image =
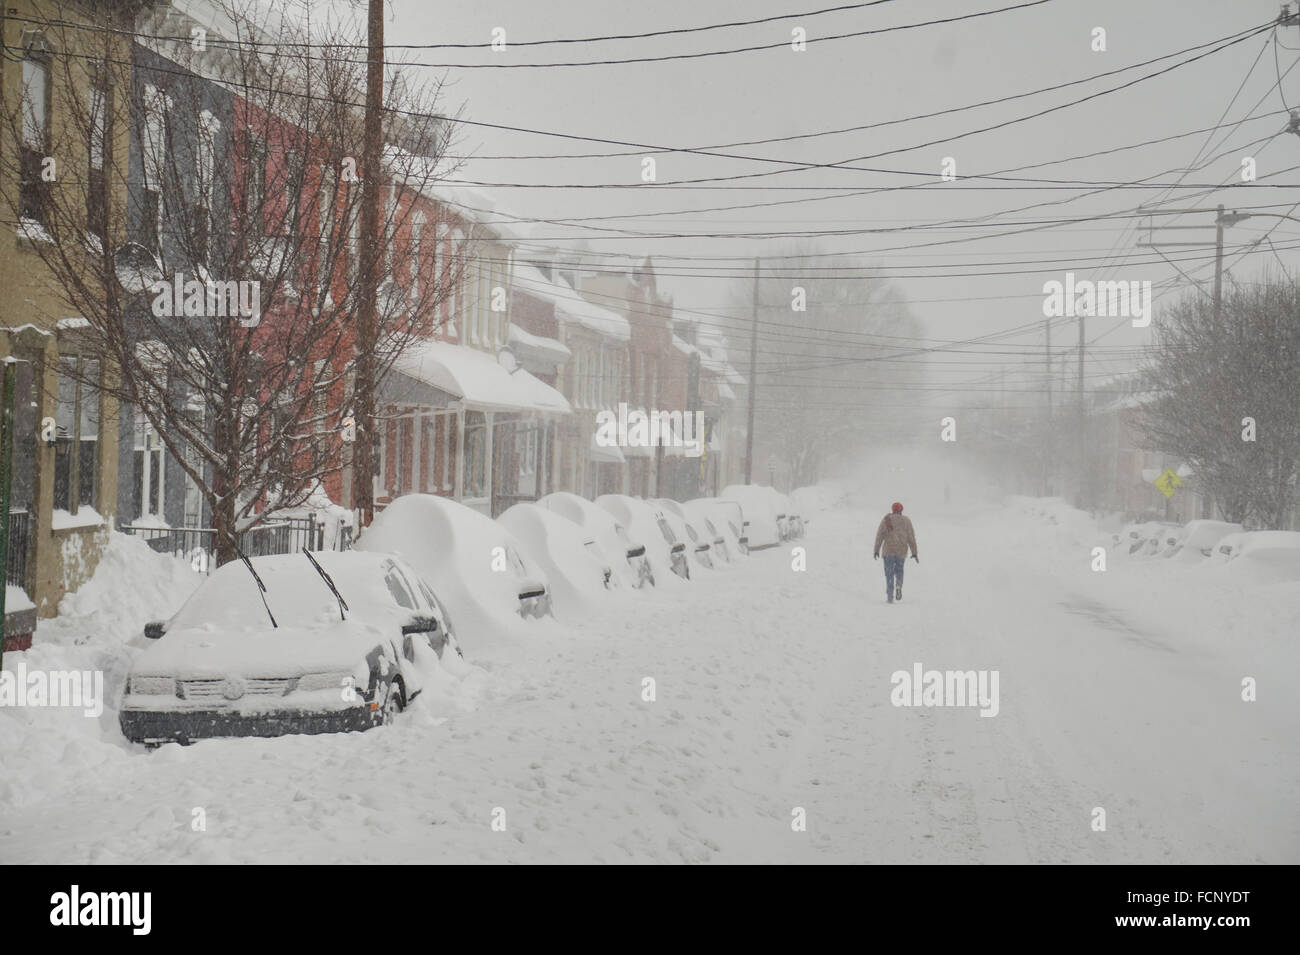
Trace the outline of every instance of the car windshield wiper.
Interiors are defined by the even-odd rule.
[[[348,606],[338,590],[329,574],[325,571],[304,545],[302,552],[321,576],[330,590],[334,595],[339,603],[341,620],[347,620],[344,611],[349,610]]]
[[[261,578],[257,573],[248,557],[243,553],[242,549],[236,548],[237,554],[255,580],[258,586],[260,596],[273,628],[278,628],[278,625],[267,603],[265,595],[267,593],[267,589]]]

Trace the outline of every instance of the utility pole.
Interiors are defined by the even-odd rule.
[[[354,416],[358,438],[353,444],[353,506],[357,514],[358,531],[369,525],[374,517],[373,483],[375,442],[377,437],[375,425],[375,353],[376,345],[378,270],[384,258],[379,245],[378,215],[380,206],[384,53],[383,0],[369,0],[367,85],[363,137],[363,175],[358,253],[361,257],[358,323],[356,338],[356,379]]]
[[[1053,372],[1051,354],[1051,317],[1045,317],[1045,333],[1046,397],[1047,415],[1046,426],[1043,433],[1045,445],[1043,452],[1043,475],[1041,491],[1044,497],[1049,495],[1052,470],[1053,457],[1052,450],[1054,438],[1053,427],[1053,395],[1052,382]]]
[[[1086,346],[1085,335],[1085,316],[1079,313],[1077,388],[1078,420],[1077,424],[1079,497],[1076,505],[1082,509],[1088,503],[1087,498],[1088,486],[1086,464],[1087,441],[1086,430],[1086,415],[1084,401],[1084,371]]]
[[[10,499],[11,493],[11,470],[15,416],[13,411],[16,376],[16,362],[11,356],[3,362],[3,389],[0,410],[0,662],[3,657],[3,648],[7,636],[4,625],[6,608],[6,596],[9,538]]]
[[[1221,319],[1222,311],[1222,290],[1224,207],[1221,203],[1217,208],[1217,212],[1215,224],[1216,236],[1215,276],[1213,297],[1216,322]]]
[[[1192,214],[1214,212],[1216,217],[1213,226],[1156,226],[1149,223],[1141,227],[1150,235],[1155,231],[1183,231],[1214,228],[1215,232],[1215,273],[1213,289],[1213,304],[1216,321],[1222,316],[1222,289],[1224,246],[1224,230],[1252,216],[1245,214],[1225,213],[1225,207],[1221,204],[1214,208],[1163,209],[1160,213],[1168,215]],[[1138,247],[1153,248],[1164,258],[1159,249],[1167,247],[1187,247],[1204,248],[1205,243],[1196,241],[1144,242],[1138,241]]]
[[[746,444],[745,485],[752,484],[753,445],[755,410],[756,370],[759,297],[759,278],[760,260],[755,256],[752,309],[752,325],[750,359],[750,375],[748,401],[748,418]]]

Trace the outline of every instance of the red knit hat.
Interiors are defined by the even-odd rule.
[[[893,502],[891,509],[893,513],[901,513],[903,510],[903,505],[898,502]]]

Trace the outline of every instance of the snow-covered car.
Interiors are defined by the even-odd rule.
[[[684,580],[689,580],[689,563],[686,551],[687,541],[678,538],[660,507],[652,503],[625,495],[611,494],[598,497],[595,503],[604,509],[628,529],[630,537],[645,542],[652,569],[657,577],[671,573]]]
[[[831,506],[836,495],[835,489],[826,483],[796,488],[789,495],[792,509],[798,514],[805,525],[811,521],[813,515],[817,512],[825,510]]]
[[[120,728],[128,740],[149,745],[230,736],[270,736],[363,730],[390,721],[421,692],[430,669],[439,667],[449,648],[460,653],[449,617],[430,585],[402,560],[386,554],[321,552],[260,557],[230,562],[213,572],[170,620],[147,624],[144,635],[153,642],[131,664],[119,712]]]
[[[451,613],[462,645],[472,648],[502,632],[513,630],[518,620],[547,616],[551,612],[548,580],[506,528],[476,510],[448,498],[424,494],[410,494],[399,497],[383,509],[355,543],[353,549],[396,554],[406,560],[437,588],[437,594]]]
[[[1153,556],[1169,546],[1169,537],[1175,536],[1182,526],[1168,522],[1146,521],[1127,525],[1121,532],[1119,546],[1126,547],[1130,555],[1144,557]]]
[[[572,522],[544,507],[532,502],[522,502],[514,505],[501,514],[497,519],[523,546],[528,555],[538,563],[546,575],[551,589],[553,603],[558,610],[573,616],[581,615],[592,600],[597,600],[608,590],[620,585],[611,565],[594,542],[585,540],[579,528]]]
[[[783,540],[797,540],[804,536],[805,531],[803,518],[798,512],[791,497],[779,492],[774,492],[777,500],[778,516],[779,521],[784,516],[784,527],[785,531]]]
[[[691,513],[703,515],[710,521],[726,542],[731,559],[748,554],[747,539],[744,528],[745,521],[742,508],[738,502],[716,498],[700,498],[685,503],[684,507]]]
[[[1201,519],[1189,522],[1186,527],[1182,543],[1181,555],[1183,559],[1197,559],[1211,556],[1218,544],[1229,534],[1239,534],[1243,531],[1242,524],[1211,520]]]
[[[605,509],[571,492],[554,492],[539,499],[538,504],[566,518],[578,527],[588,548],[597,548],[614,569],[616,576],[620,576],[633,587],[653,586],[655,582],[645,545],[630,537],[624,525]]]
[[[1249,560],[1300,568],[1300,532],[1292,531],[1267,530],[1228,535],[1221,540],[1220,551],[1229,560]]]
[[[715,565],[713,550],[714,534],[708,531],[688,515],[681,503],[670,499],[654,499],[652,503],[660,507],[678,539],[687,540],[687,551],[690,558],[703,567],[713,569]]]
[[[725,488],[719,496],[724,500],[734,501],[740,505],[744,518],[744,529],[749,552],[777,546],[783,539],[783,531],[771,488],[757,485],[732,485]]]
[[[733,563],[740,555],[737,539],[738,535],[732,536],[726,520],[726,511],[720,507],[716,499],[698,499],[681,504],[682,508],[690,521],[710,538],[715,561]]]

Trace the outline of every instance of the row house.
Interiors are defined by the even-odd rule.
[[[225,224],[237,214],[226,178],[218,174],[218,165],[236,154],[237,98],[212,76],[198,74],[160,48],[147,46],[138,40],[131,44],[132,119],[125,213],[127,237],[142,246],[156,259],[163,277],[206,278],[199,270],[222,275],[226,265]],[[119,525],[142,527],[211,527],[211,515],[194,480],[165,446],[162,437],[139,408],[123,403],[118,438],[119,480],[117,506]],[[214,30],[212,19],[181,18],[169,4],[159,4],[141,15],[136,27],[140,33],[161,36],[187,36],[192,25]],[[127,297],[128,325],[136,348],[147,347],[152,331],[148,313],[153,297],[144,293]],[[180,375],[168,375],[167,387],[177,402],[195,400]],[[191,449],[186,462],[193,471],[204,468]],[[176,316],[176,323],[207,321]],[[213,60],[230,55],[218,49],[211,54]]]
[[[519,500],[533,500],[555,488],[553,460],[557,422],[570,414],[572,406],[554,386],[558,358],[565,357],[551,339],[524,334],[511,320],[515,241],[502,224],[490,221],[485,199],[446,193],[427,185],[414,195],[393,195],[398,224],[386,247],[404,256],[408,266],[395,270],[401,281],[417,282],[425,273],[442,286],[428,334],[405,347],[382,381],[376,502],[378,507],[404,493],[430,493],[450,497],[493,517]]]
[[[620,393],[629,407],[648,411],[673,410],[665,395],[664,384],[673,352],[671,327],[672,297],[658,291],[653,263],[648,258],[637,267],[621,271],[607,265],[580,277],[580,291],[590,300],[623,314],[629,326],[627,374]],[[664,496],[662,475],[664,448],[622,450],[627,459],[623,487],[625,493],[640,497]]]
[[[45,264],[55,234],[69,226],[52,221],[57,198],[71,203],[84,192],[83,224],[88,255],[117,238],[117,227],[98,214],[107,190],[111,204],[121,204],[121,184],[105,179],[104,157],[126,150],[126,129],[101,123],[78,126],[77,117],[103,116],[106,99],[127,94],[94,64],[129,59],[129,33],[137,3],[9,0],[0,8],[0,31],[6,54],[0,61],[0,99],[6,106],[0,136],[4,181],[0,186],[0,289],[0,359],[14,376],[4,640],[6,650],[28,647],[38,618],[55,615],[61,598],[89,578],[106,543],[118,499],[117,406],[95,387],[114,370],[86,335],[87,320],[74,312],[64,288]],[[105,30],[67,29],[67,22],[101,24]]]
[[[553,450],[553,468],[558,487],[592,498],[605,493],[622,493],[625,489],[625,455],[638,453],[640,449],[603,447],[596,442],[597,416],[601,411],[612,410],[628,398],[631,328],[626,316],[589,300],[578,289],[582,276],[573,264],[521,263],[516,267],[514,296],[519,310],[516,325],[523,352],[540,362],[544,353],[556,357],[556,383],[575,411],[560,427]]]

